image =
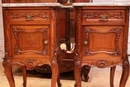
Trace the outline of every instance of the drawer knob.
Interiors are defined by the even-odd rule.
[[[67,3],[65,4],[71,4],[71,0],[67,0]]]
[[[29,21],[34,19],[34,16],[30,14],[25,14],[25,18],[28,22]]]
[[[48,44],[48,40],[45,40],[44,43],[46,46]]]
[[[88,43],[88,41],[84,41],[84,44],[87,45]]]
[[[108,17],[110,16],[106,15],[100,15],[100,19],[98,20],[102,21],[106,21],[104,22],[108,21]]]

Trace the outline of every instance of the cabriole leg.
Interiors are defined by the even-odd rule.
[[[58,68],[58,64],[56,63],[52,65],[52,76],[51,87],[56,87],[56,83],[58,79],[58,75],[59,71]]]
[[[118,87],[125,87],[129,74],[129,64],[128,57],[126,57],[128,58],[123,61],[122,70],[122,74],[120,82],[120,86]]]
[[[10,87],[15,87],[15,83],[12,71],[12,66],[10,61],[9,60],[5,60],[3,63],[3,64],[5,71],[4,71],[9,83]]]
[[[26,70],[26,66],[22,66],[21,68],[22,68],[23,80],[23,87],[26,87],[27,83],[27,75]]]
[[[81,78],[80,73],[81,71],[80,62],[75,62],[74,73],[76,84],[75,82],[75,87],[81,87]]]
[[[114,87],[114,82],[113,84],[114,80],[114,77],[116,66],[112,67],[111,66],[110,73],[110,87]]]

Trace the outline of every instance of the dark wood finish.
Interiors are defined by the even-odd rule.
[[[67,13],[68,10],[67,9],[63,9],[63,7],[60,11],[60,41],[61,45],[63,43],[68,43],[68,46],[70,42],[69,41],[70,37],[71,38],[70,32],[70,28],[72,30],[74,30],[73,26],[75,25],[71,23],[75,20],[72,18],[74,14],[73,12]],[[74,54],[68,54],[64,52],[62,53],[62,57],[61,72],[63,72],[72,71],[74,66],[73,62]],[[68,20],[67,16],[69,13],[70,17],[72,20],[68,21],[68,23],[67,22],[67,18]],[[69,25],[67,30],[67,24]]]
[[[59,78],[60,78],[59,73],[59,69],[61,62],[60,50],[59,45],[60,45],[59,36],[59,21],[58,16],[59,18],[59,12],[57,7],[30,7],[26,8],[22,7],[16,8],[9,8],[5,7],[4,9],[3,7],[4,24],[5,44],[5,54],[6,52],[5,58],[3,62],[3,65],[5,69],[5,73],[9,82],[10,86],[11,87],[15,87],[15,82],[13,77],[12,68],[14,65],[19,66],[22,68],[23,76],[23,86],[26,87],[26,70],[33,70],[38,66],[47,65],[51,67],[52,77],[51,87],[56,87],[56,82],[58,82],[58,87],[60,87],[61,86]],[[57,59],[58,57],[58,61]],[[59,63],[59,67],[58,65]]]
[[[80,76],[81,68],[86,65],[93,66],[97,66],[95,67],[102,68],[111,67],[110,78],[110,87],[113,87],[113,83],[115,68],[116,65],[122,65],[122,76],[121,78],[119,87],[125,87],[126,82],[128,78],[129,72],[129,65],[127,51],[128,30],[128,26],[129,14],[127,7],[75,7],[76,15],[76,41],[75,58],[74,63],[75,61],[75,66],[74,71],[76,83],[76,87],[81,87],[81,81]]]

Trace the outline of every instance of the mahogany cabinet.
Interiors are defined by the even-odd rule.
[[[48,65],[52,72],[52,83],[53,87],[55,87],[55,82],[57,78],[57,76],[59,72],[58,65],[58,61],[59,61],[61,57],[58,56],[61,54],[59,46],[60,45],[59,36],[59,14],[58,7],[51,7],[47,6],[45,7],[16,7],[18,8],[12,7],[4,7],[3,10],[4,29],[5,39],[5,57],[3,63],[3,65],[5,69],[5,73],[7,77],[11,87],[15,87],[14,83],[14,79],[12,73],[12,69],[13,65],[16,65],[22,67],[27,67],[25,68],[28,70],[33,70],[40,66],[44,65]],[[25,75],[26,73],[23,74],[24,80],[25,82],[26,80],[26,76]],[[26,86],[26,82],[24,83],[24,87]],[[23,69],[25,73],[25,69],[23,68]],[[39,68],[37,69],[41,69],[43,68]],[[43,70],[38,70],[41,71]]]
[[[76,19],[76,40],[75,59],[75,66],[74,70],[76,82],[76,87],[81,87],[80,72],[82,67],[86,65],[93,66],[97,66],[95,67],[102,68],[111,67],[110,80],[110,87],[113,87],[113,83],[114,73],[116,65],[121,65],[122,67],[122,76],[121,78],[119,87],[125,87],[126,82],[128,78],[129,72],[129,64],[127,52],[128,31],[129,11],[129,7],[121,7],[115,6],[117,7],[106,6],[100,7],[102,6],[93,7],[95,6],[88,7],[90,6],[84,6],[78,7],[79,6],[75,7]]]

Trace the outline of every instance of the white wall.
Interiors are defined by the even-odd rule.
[[[129,13],[129,28],[128,41],[128,53],[130,56],[130,11]]]
[[[130,1],[130,0],[93,0],[93,2],[110,2],[119,1],[117,2],[122,1],[124,2],[125,1]]]
[[[2,8],[0,6],[0,61],[4,61],[1,59],[4,58],[4,36],[3,29],[3,25],[2,12]],[[103,2],[106,1],[104,2],[110,1],[108,2],[113,1],[130,1],[130,0],[92,0],[95,2]],[[130,55],[130,32],[129,30],[129,34],[128,47],[128,52]],[[1,3],[1,0],[0,1]],[[130,26],[130,25],[129,24],[129,26]]]
[[[0,61],[3,61],[2,57],[3,59],[4,57],[4,36],[3,29],[3,25],[2,12],[2,8],[0,6]],[[0,1],[1,3],[1,0]]]

